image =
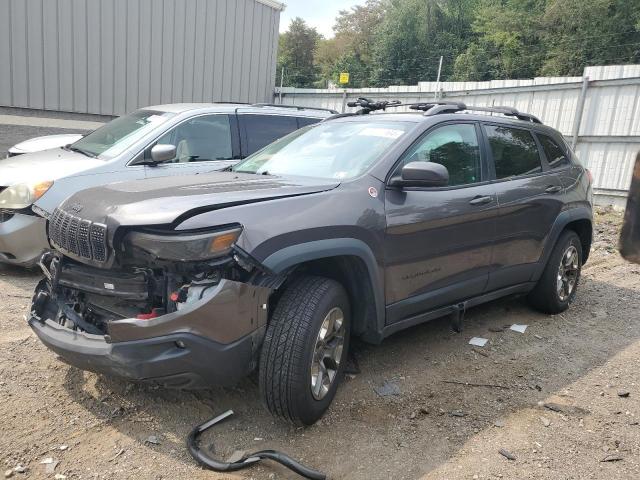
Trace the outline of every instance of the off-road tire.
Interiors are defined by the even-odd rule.
[[[565,311],[574,300],[578,287],[580,278],[583,259],[582,247],[579,236],[573,231],[567,230],[561,234],[549,258],[542,275],[533,291],[528,295],[528,302],[536,309],[547,314],[557,314]],[[558,270],[565,253],[572,246],[576,248],[578,255],[578,273],[574,288],[568,298],[562,300],[558,292]]]
[[[350,307],[348,295],[340,283],[328,278],[316,276],[303,276],[298,278],[287,288],[278,302],[269,323],[262,348],[259,366],[259,384],[261,396],[266,407],[273,415],[299,425],[312,425],[324,414],[332,401],[343,374],[348,354],[350,323]],[[327,313],[337,306],[343,311],[346,326],[342,355],[337,374],[325,396],[320,400],[315,399],[311,390],[311,363],[320,327]]]

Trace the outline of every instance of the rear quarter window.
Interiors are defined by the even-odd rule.
[[[568,157],[566,150],[561,147],[554,139],[546,135],[538,133],[538,138],[541,144],[550,168],[555,169],[562,168],[570,165],[571,163]]]
[[[539,150],[531,132],[525,129],[515,128],[499,125],[485,125],[485,130],[488,137],[496,172],[496,179],[502,179],[533,174],[542,172],[542,167]]]

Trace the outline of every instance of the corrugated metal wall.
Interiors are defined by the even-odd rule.
[[[254,102],[270,100],[273,93],[280,11],[255,0],[0,0],[0,105],[30,108],[111,115],[119,115],[142,106],[164,103],[225,101]]]
[[[598,203],[623,205],[629,188],[635,156],[640,150],[640,65],[588,67],[583,74],[589,79],[579,131],[576,152],[584,164],[593,172]],[[434,100],[436,88],[445,100],[462,101],[469,105],[484,106],[500,105],[509,106],[537,115],[544,123],[557,129],[572,140],[583,83],[583,77],[555,77],[524,80],[505,80],[486,82],[444,82],[439,85],[434,82],[424,82],[416,86],[393,86],[386,89],[364,89],[328,90],[283,88],[282,93],[282,103],[329,108],[343,111],[347,101],[363,96],[378,99],[399,99],[404,103]],[[276,89],[275,97],[279,98],[280,90]]]

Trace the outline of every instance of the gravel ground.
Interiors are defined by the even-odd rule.
[[[298,478],[277,465],[268,464],[231,475],[216,474],[197,468],[185,449],[184,440],[192,426],[233,407],[237,416],[204,437],[204,445],[224,459],[237,450],[277,448],[339,479],[492,479],[627,479],[640,477],[640,391],[637,375],[640,364],[640,267],[621,260],[615,248],[622,215],[608,210],[597,211],[597,238],[575,302],[567,313],[549,317],[532,311],[521,299],[506,299],[468,311],[464,333],[455,335],[444,318],[395,335],[380,346],[356,345],[355,356],[361,372],[346,378],[329,413],[318,424],[306,429],[293,428],[273,419],[261,408],[256,385],[249,378],[235,388],[193,392],[164,390],[83,372],[63,364],[36,339],[23,320],[38,275],[13,268],[0,267],[0,285],[4,307],[0,313],[0,416],[2,423],[0,462],[6,471],[22,465],[27,473],[13,473],[14,478],[54,478],[55,473],[71,479],[250,478]],[[373,389],[387,381],[399,386],[399,396],[379,397]],[[483,349],[467,345],[473,335],[490,339]],[[524,334],[502,328],[513,323],[529,325]],[[43,460],[49,457],[58,462],[53,473],[47,473]],[[510,461],[498,451],[507,450],[515,459]]]

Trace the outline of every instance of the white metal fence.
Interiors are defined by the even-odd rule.
[[[587,67],[582,77],[545,77],[523,80],[501,80],[485,82],[423,82],[416,86],[392,86],[388,88],[344,89],[298,89],[287,87],[275,90],[275,102],[329,108],[341,111],[349,111],[346,102],[363,96],[379,99],[397,99],[403,102],[415,102],[431,100],[436,97],[436,88],[439,98],[479,106],[510,106],[536,115],[546,124],[558,129],[574,144],[576,152],[582,162],[593,172],[598,203],[624,206],[630,182],[635,156],[640,149],[640,65]]]

